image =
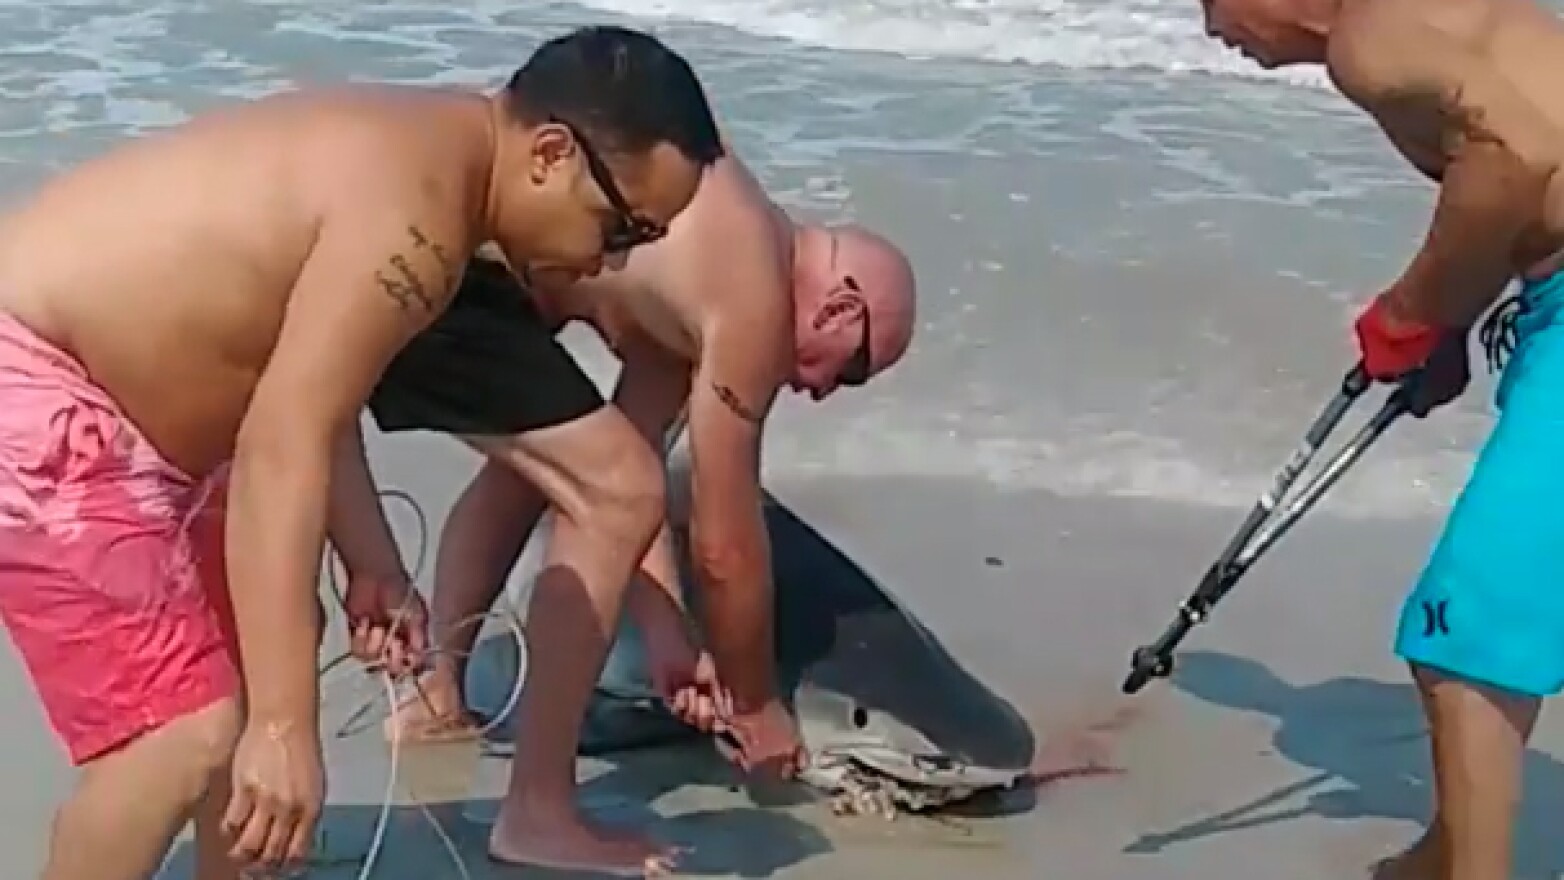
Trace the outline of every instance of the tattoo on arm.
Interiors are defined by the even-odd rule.
[[[387,296],[395,300],[403,311],[408,313],[419,312],[424,318],[437,312],[437,301],[444,297],[456,275],[456,266],[444,247],[430,238],[416,226],[410,225],[407,230],[410,240],[408,249],[390,256],[385,267],[375,272],[375,279]],[[439,289],[435,288],[413,268],[411,255],[430,255],[440,267]]]
[[[717,396],[729,410],[746,422],[757,425],[762,423],[763,417],[744,403],[734,391],[725,385],[713,384],[712,388]]]

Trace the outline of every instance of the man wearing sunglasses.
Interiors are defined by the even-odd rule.
[[[488,95],[452,89],[362,85],[302,90],[227,107],[127,144],[52,179],[0,221],[0,612],[50,720],[81,774],[53,824],[45,880],[147,880],[187,820],[196,823],[196,876],[209,880],[294,866],[308,854],[324,791],[319,723],[317,574],[326,533],[353,546],[357,519],[339,515],[334,455],[392,356],[446,310],[473,249],[492,240],[510,260],[591,274],[608,248],[655,236],[692,198],[702,171],[723,149],[699,80],[684,60],[649,35],[621,28],[585,28],[543,43],[503,89]],[[608,407],[525,445],[536,472],[557,483],[625,467],[600,438],[636,431]],[[562,567],[540,579],[546,592],[628,579],[658,529],[655,514],[603,533],[576,531],[575,571]],[[565,670],[602,624],[590,614],[556,614],[556,642],[534,641],[540,663]],[[401,600],[357,589],[358,627],[387,627]],[[535,394],[542,379],[514,377],[518,398]],[[548,769],[573,783],[573,760]],[[576,674],[587,688],[597,673],[589,666]],[[655,455],[644,468],[660,479]]]
[[[388,735],[426,741],[472,736],[476,722],[464,705],[460,682],[478,627],[463,624],[492,605],[549,499],[513,455],[515,412],[522,402],[506,394],[502,378],[461,400],[458,413],[436,399],[429,378],[459,372],[499,378],[515,358],[504,351],[504,337],[542,319],[555,328],[579,319],[593,326],[625,362],[612,400],[659,451],[681,416],[687,419],[693,462],[693,551],[711,660],[691,645],[669,531],[661,530],[625,600],[647,638],[658,687],[684,719],[708,731],[720,726],[740,745],[735,758],[745,768],[789,774],[802,756],[797,727],[775,692],[769,549],[761,515],[760,448],[766,416],[779,389],[791,388],[820,401],[841,387],[860,386],[899,360],[910,343],[914,319],[914,277],[907,259],[893,244],[862,228],[798,225],[768,199],[758,181],[735,159],[725,158],[705,174],[692,203],[662,240],[626,255],[616,268],[589,278],[534,265],[523,268],[537,313],[524,315],[515,303],[522,285],[503,263],[474,262],[447,317],[400,355],[404,369],[390,369],[370,405],[383,430],[421,428],[483,435],[472,441],[489,459],[452,509],[442,536],[433,597],[434,638],[443,646],[415,699],[388,723]],[[518,760],[491,841],[491,853],[504,860],[559,864],[564,856],[531,817],[557,809]],[[578,730],[592,683],[582,681],[559,718],[523,713],[517,754],[552,724]],[[580,372],[560,383],[588,410],[596,399],[595,386]],[[535,605],[528,623],[534,638],[553,624]],[[550,679],[556,671],[533,658],[533,680]]]

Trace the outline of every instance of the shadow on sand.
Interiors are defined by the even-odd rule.
[[[775,797],[763,787],[745,789],[739,776],[704,743],[689,743],[636,753],[610,762],[596,762],[578,789],[578,802],[587,814],[610,827],[634,828],[681,849],[679,875],[765,878],[834,849],[826,833],[794,808],[793,799]],[[484,758],[480,741],[420,745],[403,751],[396,796],[382,847],[370,876],[379,880],[454,880],[486,878],[607,877],[593,872],[556,871],[499,864],[488,858],[488,835],[510,764]],[[323,880],[354,880],[361,875],[382,804],[362,802],[363,793],[381,788],[388,764],[377,724],[346,739],[328,740],[327,765],[331,786],[351,793],[326,806],[318,828],[313,859],[306,876]],[[180,843],[160,874],[161,880],[193,878],[194,846],[189,840]]]
[[[621,809],[604,811],[606,821],[636,822],[648,818],[651,833],[688,851],[679,864],[679,876],[765,878],[831,848],[823,835],[800,821],[759,808],[696,812],[662,820]],[[463,819],[462,808],[447,804],[430,808],[462,860],[465,871],[458,869],[451,855],[422,810],[408,804],[393,809],[384,846],[370,876],[376,880],[450,880],[496,878],[539,880],[546,878],[606,878],[614,875],[552,870],[496,863],[487,856],[488,826]],[[316,860],[304,876],[316,880],[357,880],[380,806],[331,804],[324,811]],[[160,880],[194,879],[193,844],[182,843],[159,875]],[[466,806],[492,809],[492,802],[480,802]]]
[[[1347,820],[1376,817],[1425,824],[1432,809],[1433,790],[1428,741],[1416,693],[1411,683],[1393,683],[1347,676],[1307,685],[1293,685],[1254,660],[1213,651],[1192,651],[1181,655],[1172,682],[1197,699],[1232,709],[1269,715],[1277,722],[1273,745],[1278,754],[1312,772],[1299,781],[1260,795],[1246,803],[1161,834],[1143,836],[1128,848],[1131,852],[1154,853],[1172,844],[1308,816]],[[1564,807],[1564,763],[1531,749],[1524,764],[1526,791],[1515,837],[1515,876],[1521,880],[1552,880],[1564,872],[1564,845],[1559,844],[1559,817]]]

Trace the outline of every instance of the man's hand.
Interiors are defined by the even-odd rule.
[[[1397,313],[1394,300],[1387,294],[1380,294],[1373,299],[1356,320],[1355,330],[1364,367],[1370,378],[1382,382],[1397,381],[1424,366],[1439,345],[1445,333],[1436,326],[1410,320]]]
[[[428,649],[428,617],[425,603],[413,585],[404,577],[354,575],[350,580],[344,600],[353,656],[361,661],[396,676],[407,674],[419,668]]]
[[[733,715],[733,704],[731,694],[721,683],[717,675],[713,658],[704,651],[699,654],[690,676],[682,683],[672,680],[667,683],[672,686],[671,710],[682,720],[706,733],[724,733],[729,728],[726,719]]]
[[[1418,373],[1409,386],[1409,412],[1420,418],[1463,393],[1470,380],[1466,332],[1412,321],[1399,314],[1389,294],[1381,294],[1362,312],[1354,325],[1365,370],[1372,380],[1386,382],[1400,381]]]
[[[262,874],[298,867],[310,856],[315,825],[324,802],[324,773],[320,739],[315,728],[250,720],[237,744],[232,767],[232,793],[222,825],[232,841],[230,856],[240,865]]]
[[[639,602],[633,609],[645,644],[647,665],[653,689],[668,710],[685,723],[706,733],[721,732],[725,727],[722,720],[732,713],[731,699],[718,680],[712,658],[692,641],[682,609],[656,594],[648,601]],[[639,582],[632,589],[654,590],[658,589]]]
[[[649,659],[654,688],[669,710],[683,722],[705,733],[722,733],[728,729],[726,719],[733,713],[731,696],[718,679],[711,655],[690,648],[681,657],[661,656],[649,649]]]
[[[1444,333],[1421,373],[1413,381],[1410,387],[1409,413],[1419,418],[1425,417],[1433,410],[1453,400],[1463,393],[1469,384],[1470,374],[1466,332],[1452,330]]]
[[[758,711],[746,715],[730,717],[727,723],[727,733],[738,747],[736,751],[730,751],[726,756],[747,773],[763,773],[784,779],[794,777],[806,764],[808,759],[796,721],[779,700],[771,700]]]

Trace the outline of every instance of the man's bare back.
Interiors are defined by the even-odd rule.
[[[1452,161],[1469,146],[1484,143],[1501,144],[1530,168],[1515,168],[1516,185],[1536,190],[1536,215],[1514,219],[1524,225],[1511,267],[1516,275],[1555,269],[1559,251],[1564,248],[1564,176],[1554,172],[1564,164],[1564,36],[1564,21],[1531,0],[1346,0],[1328,42],[1327,69],[1343,94],[1373,116],[1395,148],[1416,168],[1433,181],[1442,181]]]
[[[259,374],[276,345],[288,300],[323,221],[356,222],[342,213],[359,204],[372,224],[375,199],[333,199],[344,187],[383,188],[409,176],[435,197],[426,207],[450,233],[436,242],[410,218],[401,245],[444,264],[449,279],[458,277],[482,216],[493,149],[490,104],[482,95],[388,86],[358,86],[325,93],[285,94],[216,113],[97,160],[46,185],[36,199],[0,223],[0,306],[78,359],[167,458],[196,476],[227,460]],[[425,282],[385,264],[385,284],[432,301],[444,291],[417,288]]]
[[[717,322],[732,322],[744,328],[744,337],[791,337],[791,324],[753,320],[762,316],[792,316],[791,276],[795,227],[785,213],[773,203],[753,175],[736,156],[729,154],[707,171],[695,197],[661,242],[635,251],[594,278],[581,279],[570,285],[550,285],[545,275],[533,292],[546,313],[561,323],[579,319],[588,322],[618,354],[651,347],[683,367],[684,379],[701,354],[702,344]],[[697,275],[709,273],[713,259],[723,261],[733,280],[729,284],[692,283]],[[750,279],[757,275],[771,275],[778,283],[756,285]]]

